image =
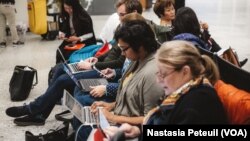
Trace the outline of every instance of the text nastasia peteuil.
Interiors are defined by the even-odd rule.
[[[156,131],[153,129],[147,129],[147,136],[185,136],[185,131],[180,130],[180,129],[172,131],[166,130],[167,129],[160,131]]]

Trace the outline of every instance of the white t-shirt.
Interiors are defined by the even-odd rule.
[[[100,39],[104,40],[102,41],[106,41],[108,42],[112,40],[114,36],[114,33],[117,27],[120,23],[119,17],[117,13],[114,13],[110,16],[109,17],[104,26],[102,29],[101,33],[100,34]]]

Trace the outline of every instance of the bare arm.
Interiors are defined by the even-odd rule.
[[[134,117],[129,117],[125,116],[115,115],[114,114],[110,112],[105,109],[103,109],[103,112],[105,116],[109,122],[119,124],[126,123],[134,125],[142,124],[144,116]]]

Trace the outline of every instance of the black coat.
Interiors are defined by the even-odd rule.
[[[93,28],[93,23],[91,18],[89,14],[85,11],[83,11],[82,14],[79,14],[79,17],[73,16],[73,24],[75,31],[75,35],[79,37],[80,36],[85,35],[83,34],[93,33],[94,36],[91,38],[84,41],[83,42],[86,46],[94,44],[96,44],[96,40]],[[69,15],[61,15],[59,19],[59,25],[60,31],[64,32],[66,34],[66,38],[67,37],[71,36],[70,29],[70,22]]]
[[[153,114],[150,118],[147,124],[152,125],[157,125],[178,124],[227,124],[228,120],[222,104],[216,92],[212,87],[204,85],[200,85],[197,87],[191,88],[187,93],[182,95],[178,100],[175,105],[167,106],[161,106],[159,111]]]
[[[123,66],[123,64],[125,60],[125,56],[121,55],[121,49],[117,46],[117,42],[107,53],[102,55],[103,56],[98,57],[98,61],[95,65],[98,69],[113,68],[113,69],[122,68]]]
[[[89,14],[81,7],[75,15],[73,12],[73,21],[72,19],[74,29],[75,31],[74,35],[78,37],[84,35],[84,34],[93,33],[93,37],[90,38],[82,42],[83,43],[87,46],[91,45],[96,44],[96,40],[93,28],[93,25],[92,20]],[[72,36],[72,35],[70,31],[70,18],[68,14],[64,11],[63,14],[60,15],[59,20],[59,30],[67,35],[65,36],[68,37]],[[63,56],[64,56],[65,60],[68,60],[69,57],[74,51],[65,50],[64,47],[69,44],[72,44],[70,43],[71,42],[63,41],[59,47],[60,51],[61,51]],[[61,55],[57,49],[56,58],[56,64],[64,61]]]

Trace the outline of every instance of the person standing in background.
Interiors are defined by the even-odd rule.
[[[25,43],[20,41],[19,42],[19,38],[17,33],[16,24],[16,19],[15,15],[16,13],[15,4],[15,0],[0,0],[0,47],[2,48],[7,46],[6,41],[6,31],[7,21],[10,28],[12,38],[13,46],[14,47],[18,47],[16,46],[21,45]]]

